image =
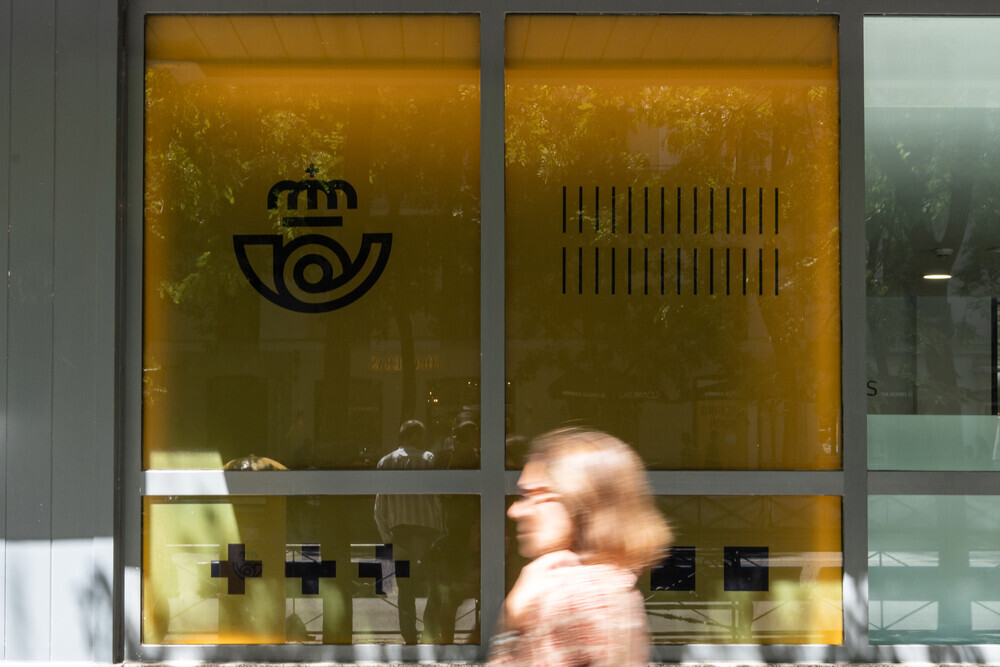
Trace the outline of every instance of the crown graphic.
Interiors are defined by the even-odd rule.
[[[282,180],[274,184],[270,189],[267,196],[267,210],[278,210],[281,195],[286,193],[286,206],[289,211],[299,211],[299,200],[301,192],[306,194],[306,210],[319,210],[319,194],[323,192],[326,202],[326,209],[338,209],[339,200],[338,193],[342,194],[346,200],[346,209],[350,210],[358,208],[358,197],[355,189],[348,181],[337,179],[325,181],[312,178],[303,181]],[[288,215],[281,218],[284,226],[342,226],[342,216],[320,215]],[[306,171],[310,176],[315,176],[317,170],[312,163]]]

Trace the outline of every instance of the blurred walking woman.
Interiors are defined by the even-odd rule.
[[[533,443],[519,481],[520,497],[507,512],[516,522],[520,555],[532,559],[522,570],[504,605],[503,631],[494,639],[490,665],[618,667],[646,664],[649,658],[649,640],[642,596],[635,586],[638,575],[663,558],[670,539],[669,528],[653,504],[642,463],[633,450],[620,440],[603,432],[563,428],[540,437]]]

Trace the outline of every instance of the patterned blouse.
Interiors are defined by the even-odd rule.
[[[526,667],[629,667],[647,664],[649,657],[648,631],[642,596],[634,586],[637,577],[630,572],[605,564],[561,566],[546,573],[542,589],[532,603],[525,609],[522,624],[524,631],[500,633],[494,640],[488,665]]]

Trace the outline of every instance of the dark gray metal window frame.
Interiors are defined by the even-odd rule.
[[[657,661],[881,662],[911,660],[933,662],[1000,662],[1000,645],[870,646],[868,635],[867,548],[867,506],[869,494],[993,494],[1000,485],[1000,472],[868,472],[867,465],[865,373],[865,323],[863,22],[866,15],[999,15],[1000,7],[988,0],[779,0],[495,0],[427,0],[417,5],[411,0],[131,0],[126,11],[125,95],[127,134],[125,151],[126,215],[122,275],[123,287],[122,379],[121,482],[117,501],[123,522],[118,542],[122,582],[121,632],[126,660],[292,661],[409,660],[481,660],[503,598],[504,496],[515,489],[517,473],[504,471],[504,107],[504,22],[507,14],[531,13],[698,14],[816,14],[838,16],[841,128],[841,295],[842,335],[843,470],[831,472],[762,471],[742,472],[650,472],[656,494],[756,495],[833,495],[842,497],[844,566],[844,643],[840,645],[658,645],[653,652]],[[482,469],[475,471],[306,471],[243,473],[212,471],[141,471],[142,240],[144,18],[153,13],[472,13],[481,21],[481,338]],[[144,495],[311,494],[368,494],[389,491],[411,493],[472,493],[481,495],[483,646],[288,645],[284,646],[157,646],[141,644],[141,499]]]

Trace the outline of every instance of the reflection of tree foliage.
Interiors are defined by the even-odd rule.
[[[1000,197],[992,185],[1000,176],[1000,143],[996,139],[1000,127],[995,111],[973,109],[870,109],[866,121],[866,223],[868,314],[870,371],[889,385],[909,387],[919,395],[919,412],[959,413],[963,403],[983,401],[962,388],[956,368],[955,351],[984,336],[964,320],[955,320],[955,297],[986,297],[965,303],[982,320],[989,320],[989,298],[996,295],[1000,276],[1000,256],[988,250],[998,245],[996,220],[1000,213]],[[931,266],[951,270],[953,280],[931,283],[921,277]],[[875,402],[870,409],[893,412],[912,408]],[[955,252],[949,257],[936,257],[936,248],[950,248]]]
[[[162,302],[172,329],[148,333],[176,342],[197,330],[225,344],[255,339],[264,307],[281,328],[304,333],[302,315],[272,311],[248,285],[233,256],[233,233],[283,233],[290,238],[309,231],[281,226],[279,211],[265,211],[265,193],[280,179],[306,179],[305,168],[315,163],[318,179],[347,178],[358,191],[360,209],[344,214],[344,227],[333,231],[353,254],[361,230],[393,232],[392,259],[375,290],[341,312],[307,318],[310,336],[322,328],[324,381],[332,390],[328,438],[344,440],[347,417],[336,413],[349,403],[351,345],[379,340],[399,342],[402,359],[403,417],[412,416],[416,405],[415,341],[446,339],[472,349],[478,340],[478,282],[479,196],[478,87],[453,83],[388,83],[296,81],[295,75],[278,80],[232,77],[181,82],[167,69],[151,68],[146,74],[145,243],[147,274],[158,278],[145,286],[147,303]]]
[[[798,411],[788,400],[791,386],[801,404],[815,400],[815,369],[808,364],[774,364],[775,356],[810,359],[819,340],[831,340],[839,329],[838,290],[817,291],[814,286],[838,258],[839,234],[836,225],[837,182],[830,162],[837,154],[837,99],[832,87],[766,88],[736,85],[575,84],[515,83],[507,86],[508,245],[515,244],[517,257],[508,257],[509,290],[508,327],[515,340],[544,339],[549,343],[516,355],[510,373],[521,380],[536,377],[542,368],[562,369],[580,389],[615,392],[615,387],[656,389],[667,404],[692,401],[706,382],[775,411]],[[615,298],[582,295],[563,300],[556,309],[551,299],[531,298],[529,293],[560,294],[558,270],[518,278],[525,267],[553,267],[553,248],[579,242],[591,247],[629,246],[641,255],[641,249],[692,243],[692,238],[672,236],[676,222],[667,218],[665,236],[659,235],[659,188],[666,185],[670,210],[676,186],[700,188],[703,226],[707,224],[707,191],[716,188],[716,225],[722,225],[721,208],[724,189],[759,185],[781,187],[783,219],[789,220],[796,207],[794,264],[782,265],[781,299],[757,300],[768,342],[748,341],[754,315],[744,296],[677,297],[671,272],[666,298],[659,295],[659,281],[650,295]],[[569,186],[568,209],[576,216],[578,184],[589,188],[585,224],[593,231],[593,186],[601,184],[601,232],[566,240],[555,221],[539,213],[564,184]],[[625,192],[630,185],[638,211],[645,187],[656,195],[649,208],[657,213],[648,233],[610,234],[610,185],[617,185],[619,217],[623,215]],[[720,233],[710,241],[699,235],[703,249],[712,244],[719,262],[727,246],[737,251],[747,239],[740,234],[727,237]],[[637,425],[622,417],[604,426],[637,440]],[[750,385],[773,388],[757,397],[744,394]],[[823,427],[832,426],[838,415],[825,413]],[[804,413],[786,417],[801,426],[807,418]],[[657,442],[676,437],[677,433],[657,433]],[[691,294],[689,279],[685,278],[684,294]],[[783,236],[773,241],[788,250]],[[594,421],[593,414],[571,415]]]
[[[157,286],[160,295],[185,308],[200,309],[245,287],[242,275],[234,271],[230,256],[218,257],[218,250],[230,249],[233,215],[257,214],[271,180],[277,177],[303,177],[305,167],[314,162],[328,175],[340,174],[345,167],[345,147],[353,100],[343,94],[332,96],[319,91],[309,96],[288,84],[256,89],[252,113],[245,108],[232,108],[233,97],[219,97],[217,85],[178,82],[166,69],[150,69],[147,78],[146,231],[154,238],[205,250],[197,253],[169,253],[171,279]],[[371,133],[354,141],[371,143],[363,175],[369,183],[354,183],[374,201],[387,201],[389,217],[406,216],[436,220],[419,234],[424,238],[419,249],[431,261],[419,265],[426,272],[438,272],[445,257],[467,276],[474,272],[474,262],[449,251],[464,244],[450,239],[455,232],[467,238],[478,237],[478,182],[469,178],[470,166],[478,168],[478,146],[458,146],[448,134],[478,116],[478,89],[462,85],[447,99],[428,95],[416,100],[409,90],[389,86],[378,89],[377,102],[362,111],[374,114]],[[426,276],[418,275],[401,287],[427,284]],[[414,305],[436,305],[434,299],[419,299]],[[279,223],[277,212],[270,212],[276,231]],[[157,127],[157,121],[171,124],[169,128]],[[251,205],[235,202],[237,194]]]

